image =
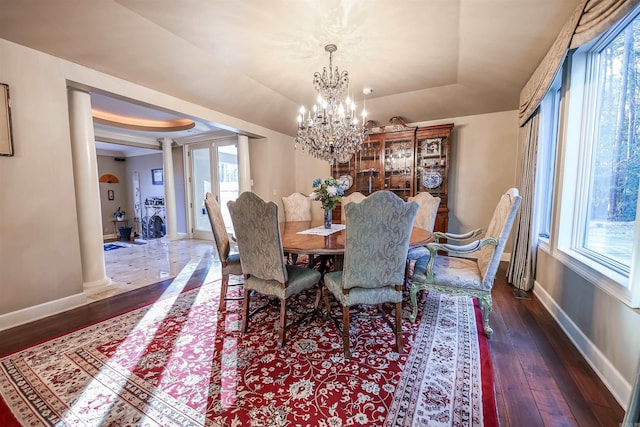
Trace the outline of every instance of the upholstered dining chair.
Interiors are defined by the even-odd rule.
[[[350,326],[350,307],[361,305],[377,305],[386,322],[391,326],[395,334],[396,348],[399,353],[403,352],[402,329],[402,316],[403,282],[406,258],[414,221],[419,205],[414,202],[406,203],[399,197],[390,191],[382,190],[374,193],[358,203],[349,203],[344,208],[346,220],[346,236],[343,271],[330,272],[325,274],[324,302],[330,314],[330,306],[327,290],[342,304],[342,331],[344,354],[346,358],[350,358],[349,330]],[[384,302],[395,304],[395,325],[389,321],[381,306]]]
[[[292,193],[291,195],[283,197],[282,199],[284,211],[284,218],[285,222],[300,221],[311,221],[312,217],[312,198],[299,193]],[[294,264],[297,262],[298,256],[297,254],[293,254],[285,253],[286,258]],[[313,255],[309,257],[309,263],[313,259]]]
[[[343,196],[342,199],[341,204],[343,212],[344,212],[344,207],[348,204],[352,202],[359,202],[368,197],[361,193],[356,191],[346,196]],[[346,215],[342,215],[341,220],[341,221],[344,225],[346,223],[345,216]]]
[[[227,202],[233,224],[244,276],[244,294],[242,328],[243,333],[248,330],[249,317],[265,307],[261,307],[249,314],[252,290],[264,295],[276,297],[280,300],[280,317],[278,329],[278,344],[282,347],[285,343],[287,300],[294,295],[311,288],[320,286],[321,273],[315,270],[285,263],[279,227],[278,208],[274,202],[266,202],[253,192],[242,192],[236,201]],[[320,289],[317,290],[314,311],[317,310],[320,299]]]
[[[431,255],[419,259],[416,263],[410,293],[412,306],[411,321],[415,321],[417,314],[417,291],[426,290],[449,294],[476,297],[483,315],[483,324],[486,336],[490,337],[493,331],[489,324],[489,318],[492,308],[491,290],[501,258],[521,201],[518,189],[512,188],[501,196],[489,224],[483,237],[462,245],[448,242],[465,242],[481,233],[477,229],[463,235],[435,232],[436,242],[426,244]],[[477,259],[456,257],[455,255],[467,255],[477,253]],[[438,250],[455,256],[437,255]],[[439,238],[446,238],[448,243],[438,243]]]
[[[440,197],[434,197],[428,192],[421,192],[416,195],[407,199],[407,201],[414,201],[418,203],[419,207],[414,224],[414,226],[427,230],[431,232],[433,231],[441,199]],[[424,246],[418,246],[420,247],[410,248],[408,252],[405,274],[405,285],[407,281],[411,262],[425,256],[429,255],[428,249]]]
[[[228,297],[227,295],[229,284],[229,275],[242,275],[239,253],[232,253],[228,234],[219,205],[211,193],[207,191],[205,199],[205,204],[212,230],[219,258],[222,265],[222,276],[221,291],[219,307],[220,312],[226,310],[226,300],[238,300],[243,299],[240,297]]]
[[[291,195],[283,197],[282,199],[284,210],[284,219],[286,222],[297,221],[310,221],[312,218],[312,202],[311,198],[300,193],[292,193]]]

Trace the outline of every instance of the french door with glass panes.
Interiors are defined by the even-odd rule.
[[[204,200],[207,192],[211,192],[220,206],[225,224],[229,232],[232,232],[232,224],[227,205],[228,200],[234,200],[239,196],[238,149],[237,140],[223,140],[213,142],[189,144],[187,149],[190,166],[189,170],[190,174],[189,179],[190,189],[189,193],[190,221],[189,227],[191,238],[213,240],[213,234],[206,210]]]

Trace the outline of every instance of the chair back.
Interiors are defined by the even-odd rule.
[[[418,204],[414,202],[405,203],[402,199],[392,192],[384,190],[375,192],[358,203],[349,203],[344,208],[346,220],[346,235],[343,277],[343,286],[348,289],[353,287],[374,288],[402,284],[404,280],[405,267],[411,232],[418,208]]]
[[[350,195],[342,197],[341,205],[343,210],[344,210],[345,206],[350,203],[353,202],[360,202],[366,198],[367,196],[359,192],[354,192],[350,194]],[[344,225],[346,220],[344,215],[343,214],[341,221]]]
[[[486,290],[491,288],[507,241],[521,201],[521,197],[517,188],[511,188],[501,197],[495,209],[491,220],[483,237],[495,237],[498,241],[498,246],[488,245],[481,249],[478,259],[478,266],[482,276],[483,282],[483,286]]]
[[[438,210],[442,198],[433,196],[428,192],[422,192],[413,197],[408,197],[408,202],[414,201],[418,203],[419,207],[414,224],[415,226],[432,232],[434,228]]]
[[[233,223],[243,274],[254,276],[264,280],[274,280],[284,284],[288,279],[284,258],[279,227],[278,206],[274,203],[265,201],[252,192],[244,192],[235,200],[227,203]]]
[[[283,197],[282,199],[284,211],[285,222],[298,221],[309,221],[312,219],[311,198],[300,193],[294,193],[289,196]]]
[[[226,228],[220,208],[217,202],[210,192],[207,192],[204,202],[207,211],[218,253],[221,262],[225,262],[229,258],[230,248],[229,237]]]

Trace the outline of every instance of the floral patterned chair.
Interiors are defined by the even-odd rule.
[[[300,193],[293,193],[289,196],[282,197],[284,212],[285,222],[302,221],[311,221],[312,217],[312,200],[311,198]],[[285,253],[286,258],[294,265],[298,260],[298,254],[293,254]],[[310,256],[307,262],[311,262],[312,256]]]
[[[414,201],[418,203],[419,207],[414,224],[415,227],[418,227],[432,232],[434,227],[441,198],[432,196],[429,192],[422,192],[413,197],[409,197],[408,201]],[[405,274],[405,285],[407,282],[411,262],[425,256],[429,255],[428,249],[424,246],[414,248],[410,248],[408,253]]]
[[[254,193],[250,192],[244,192],[235,200],[227,203],[232,219],[241,260],[242,270],[245,277],[242,328],[244,333],[248,330],[249,317],[265,307],[258,308],[249,314],[251,295],[252,291],[278,298],[280,302],[280,318],[278,328],[278,345],[283,346],[285,342],[287,300],[292,296],[308,289],[318,286],[321,278],[320,272],[299,266],[285,264],[279,227],[278,208],[274,202],[266,202]],[[316,296],[315,307],[316,311],[320,298],[319,288]]]
[[[486,334],[489,338],[493,332],[489,324],[489,318],[492,308],[491,290],[504,248],[521,201],[518,189],[512,187],[500,198],[483,238],[464,245],[437,242],[426,244],[431,255],[419,259],[416,263],[410,292],[412,305],[411,321],[415,321],[417,314],[417,291],[426,290],[450,294],[477,297],[483,316],[483,324]],[[436,239],[446,238],[448,242],[453,241],[463,242],[478,235],[478,229],[463,235],[435,232]],[[470,254],[478,252],[477,259],[461,258],[455,257],[456,254]],[[437,256],[438,251],[450,252],[455,256]]]
[[[239,254],[231,252],[231,248],[227,231],[220,208],[215,199],[210,192],[206,192],[205,205],[213,233],[219,258],[222,265],[222,279],[220,300],[219,307],[220,312],[226,310],[226,300],[239,300],[242,298],[236,297],[227,297],[229,282],[229,275],[243,275],[242,271]]]
[[[326,308],[329,313],[330,308],[327,290],[342,304],[342,333],[345,358],[350,358],[349,332],[350,324],[350,307],[361,305],[378,305],[378,309],[385,317],[386,322],[391,325],[396,337],[396,348],[399,353],[403,352],[402,331],[402,318],[403,282],[406,259],[412,228],[419,205],[414,202],[406,203],[394,193],[385,190],[376,192],[357,203],[349,203],[344,208],[346,220],[346,236],[343,271],[325,273],[324,280],[326,287],[323,291]],[[395,307],[395,327],[387,318],[381,307],[382,303],[393,303]]]
[[[363,194],[357,191],[352,193],[347,196],[343,196],[342,198],[341,205],[344,212],[344,207],[348,204],[352,202],[360,202],[367,197]],[[342,215],[341,222],[345,225],[346,221],[345,215]]]
[[[310,221],[312,218],[312,209],[311,198],[300,193],[294,193],[289,196],[283,197],[282,199],[284,211],[285,222],[300,221]]]

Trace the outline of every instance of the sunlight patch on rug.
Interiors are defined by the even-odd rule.
[[[480,360],[473,302],[468,298],[428,295],[422,299],[417,323],[404,322],[405,353],[395,353],[394,335],[382,319],[355,319],[351,331],[352,359],[343,358],[341,337],[331,320],[318,318],[288,330],[286,347],[278,348],[274,326],[279,314],[277,306],[264,310],[251,319],[247,335],[239,334],[240,301],[228,301],[227,313],[217,313],[220,281],[180,293],[195,266],[190,266],[180,274],[165,297],[155,303],[10,355],[0,359],[0,392],[7,405],[22,423],[54,425],[64,419],[70,424],[107,425],[192,426],[213,425],[238,426],[320,426],[335,427],[351,425],[392,426],[419,425],[483,425]],[[300,314],[313,306],[315,293],[305,291],[288,305]],[[255,298],[256,305],[264,303],[265,298]],[[297,314],[290,311],[289,318],[294,319]]]
[[[80,417],[76,418],[73,414],[82,413],[90,417],[89,422],[101,424],[117,401],[113,396],[110,400],[104,393],[101,384],[111,383],[111,387],[108,393],[123,395],[123,390],[127,385],[127,373],[132,371],[143,356],[147,347],[154,337],[158,329],[169,313],[175,301],[183,290],[198,264],[200,260],[190,260],[163,293],[160,299],[164,299],[163,304],[153,304],[127,335],[123,341],[119,343],[115,352],[110,358],[105,360],[100,369],[93,374],[94,377],[75,401],[68,412],[62,416],[60,422],[75,424],[88,421]],[[124,372],[124,375],[113,375],[114,372]],[[88,408],[93,408],[93,413],[89,415]],[[86,353],[86,358],[92,357]],[[77,363],[82,365],[82,359]],[[95,404],[100,401],[100,405]]]

